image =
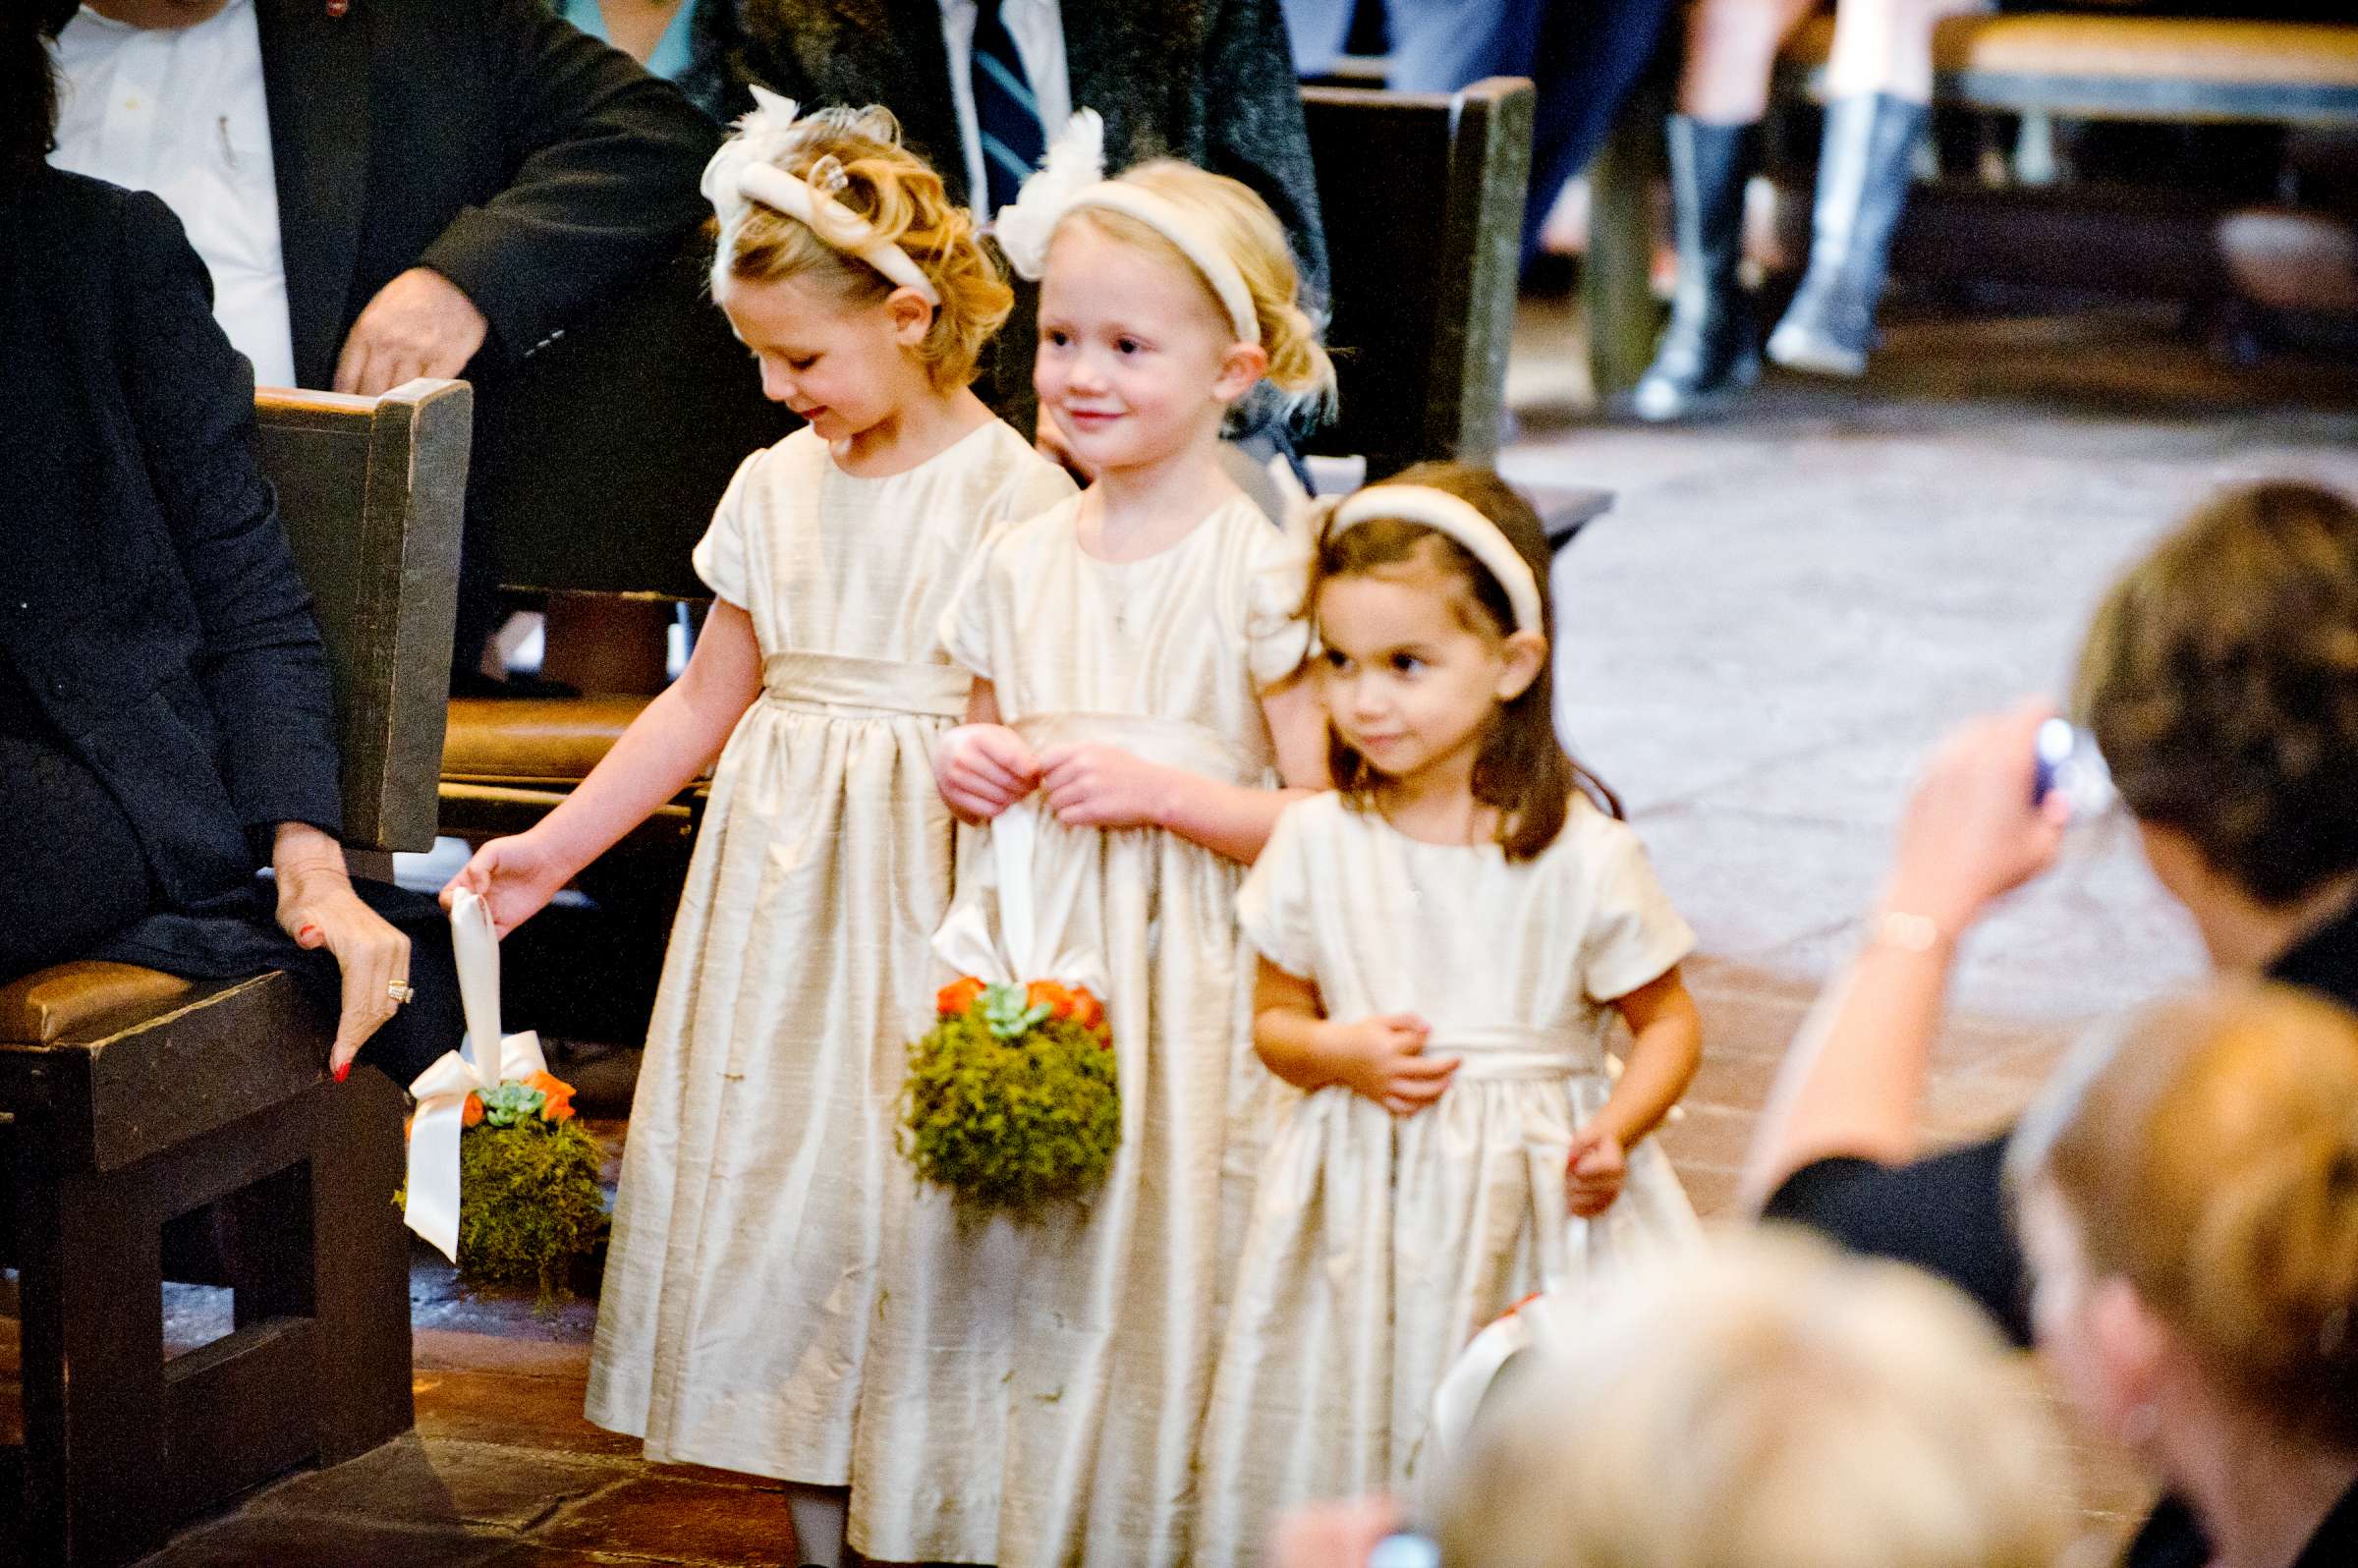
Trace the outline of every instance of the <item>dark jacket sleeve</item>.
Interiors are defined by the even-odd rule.
[[[1206,167],[1250,185],[1270,206],[1285,229],[1310,298],[1321,308],[1328,298],[1329,271],[1314,171],[1290,44],[1276,0],[1227,0],[1219,8],[1207,50],[1206,79],[1202,86],[1207,114]]]
[[[143,462],[199,623],[200,649],[194,670],[220,739],[224,778],[242,825],[263,855],[274,824],[296,820],[340,833],[340,797],[331,694],[323,644],[257,458],[252,366],[231,346],[209,311],[210,278],[164,202],[143,193],[127,198],[116,272],[119,381],[138,427]]]
[[[510,354],[527,354],[620,285],[675,252],[683,237],[707,214],[697,185],[704,163],[717,143],[718,131],[673,84],[647,75],[628,56],[581,33],[533,0],[486,0],[484,40],[499,119],[517,168],[506,188],[490,200],[460,212],[419,259],[456,283],[486,316],[496,339]]]
[[[1951,1283],[1975,1301],[2017,1345],[2029,1344],[2026,1271],[2007,1210],[2003,1185],[2005,1139],[1999,1137],[1893,1167],[1853,1156],[1824,1158],[1796,1170],[1766,1204],[1762,1218],[1805,1225],[1846,1249],[1914,1264]]]

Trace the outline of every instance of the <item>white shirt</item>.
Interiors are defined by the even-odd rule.
[[[1001,0],[1000,17],[1014,43],[1039,109],[1046,140],[1052,142],[1073,112],[1064,33],[1058,0]],[[984,161],[972,84],[973,41],[979,13],[976,0],[939,0],[956,116],[965,153],[971,202],[979,220],[990,218]]]
[[[252,0],[231,0],[219,14],[184,28],[141,28],[108,19],[84,6],[62,30],[55,45],[63,84],[54,166],[157,195],[174,210],[212,276],[215,317],[235,347],[252,361],[259,384],[293,386],[295,375],[273,157],[257,22]]]

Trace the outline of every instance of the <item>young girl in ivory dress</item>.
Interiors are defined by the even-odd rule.
[[[1664,1154],[1645,1138],[1667,1114],[1699,1066],[1701,1023],[1676,967],[1693,944],[1611,797],[1565,755],[1552,724],[1545,542],[1536,514],[1493,475],[1432,464],[1357,492],[1323,518],[1311,584],[1333,775],[1339,788],[1286,810],[1239,895],[1236,913],[1260,958],[1254,1040],[1269,1069],[1304,1092],[1263,1156],[1202,1444],[1198,1563],[1257,1561],[1274,1514],[1303,1500],[1406,1488],[1420,1474],[1440,1376],[1474,1334],[1525,1296],[1694,1239],[1697,1223]],[[1609,1078],[1602,1036],[1614,1013],[1632,1030],[1626,1072]]]
[[[853,1435],[875,1293],[888,1187],[915,1180],[893,1148],[893,1116],[908,1041],[930,1021],[931,934],[949,902],[955,826],[931,783],[934,749],[968,707],[971,676],[940,658],[933,633],[957,578],[990,530],[1068,498],[1074,485],[968,390],[979,351],[1009,310],[1010,293],[936,175],[903,147],[888,113],[831,110],[797,120],[793,104],[765,96],[703,177],[720,226],[712,294],[759,364],[765,392],[809,422],[740,468],[693,560],[716,600],[684,676],[646,708],[579,789],[531,831],[484,845],[455,881],[484,894],[503,933],[720,755],[670,946],[635,1099],[590,1371],[588,1415],[601,1426],[643,1436],[647,1456],[785,1479],[803,1562],[840,1560]]]
[[[1250,966],[1231,914],[1235,889],[1286,800],[1274,781],[1319,778],[1321,724],[1303,681],[1305,552],[1227,478],[1217,450],[1224,415],[1265,376],[1287,393],[1324,395],[1332,372],[1296,299],[1296,275],[1275,217],[1243,185],[1179,164],[1148,163],[1111,182],[1086,183],[1096,159],[1070,152],[1081,118],[1000,233],[1019,271],[1044,260],[1036,382],[1041,405],[1094,481],[1083,494],[993,538],[941,622],[949,654],[979,678],[968,723],[936,760],[942,795],[964,818],[1001,823],[961,881],[951,925],[997,924],[997,859],[1018,826],[1037,835],[1028,865],[1042,943],[1086,958],[1111,1026],[1121,1097],[1121,1144],[1104,1184],[1088,1200],[1022,1223],[962,1220],[940,1195],[929,1208],[940,1244],[912,1250],[932,1278],[888,1277],[876,1370],[864,1398],[922,1406],[934,1429],[895,1455],[862,1450],[853,1540],[872,1557],[1025,1564],[1183,1564],[1196,1434],[1209,1381],[1223,1264],[1222,1167],[1231,1105],[1248,1059]],[[907,1484],[867,1491],[870,1461],[899,1466]]]

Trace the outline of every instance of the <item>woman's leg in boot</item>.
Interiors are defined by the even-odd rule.
[[[1906,202],[1917,145],[1930,119],[1933,28],[1946,17],[1987,9],[1985,0],[1840,0],[1828,79],[1829,87],[1814,209],[1811,252],[1803,283],[1768,346],[1769,357],[1792,368],[1853,376],[1863,373],[1875,338],[1874,317],[1884,287],[1891,243]]]
[[[1669,321],[1655,361],[1633,393],[1633,411],[1650,421],[1679,419],[1716,407],[1757,377],[1759,362],[1755,327],[1740,281],[1745,191],[1760,162],[1759,123],[1765,111],[1769,70],[1781,39],[1811,8],[1811,0],[1699,0],[1687,13],[1686,57],[1668,138],[1678,273]]]

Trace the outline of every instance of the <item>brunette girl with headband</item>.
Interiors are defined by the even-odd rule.
[[[797,116],[793,104],[766,96],[704,173],[719,225],[712,293],[758,365],[765,393],[808,423],[740,468],[693,560],[716,601],[683,677],[649,705],[579,790],[528,833],[486,844],[455,881],[487,897],[503,933],[537,910],[584,866],[719,759],[668,954],[637,1091],[590,1373],[588,1414],[600,1425],[644,1437],[647,1456],[785,1480],[803,1563],[839,1562],[857,1421],[890,1428],[911,1412],[861,1398],[881,1255],[902,1249],[910,1173],[892,1146],[906,1041],[927,1027],[936,977],[928,940],[949,900],[954,827],[931,786],[932,752],[967,708],[972,677],[941,658],[932,631],[959,574],[991,529],[1063,500],[1072,483],[969,391],[980,350],[1007,313],[1011,295],[936,174],[902,146],[890,115],[876,109]]]
[[[937,769],[943,797],[968,820],[992,822],[983,865],[1026,877],[1039,902],[1035,937],[1076,962],[1075,971],[1023,977],[1085,980],[1106,1006],[1123,1103],[1119,1148],[1105,1181],[1087,1203],[1027,1225],[974,1223],[939,1203],[927,1280],[887,1260],[889,1302],[868,1396],[928,1405],[927,1441],[860,1454],[861,1474],[898,1473],[937,1502],[885,1519],[855,1498],[855,1538],[876,1558],[1039,1563],[1183,1564],[1195,1446],[1212,1363],[1219,1293],[1234,1243],[1221,1226],[1231,1114],[1267,1078],[1247,1055],[1250,966],[1229,911],[1238,882],[1285,803],[1276,781],[1320,781],[1316,699],[1294,677],[1309,645],[1301,605],[1305,553],[1226,477],[1217,443],[1227,410],[1266,376],[1286,391],[1321,394],[1332,374],[1296,301],[1296,275],[1275,217],[1241,184],[1182,165],[1156,162],[1101,182],[1093,115],[1083,117],[997,230],[1019,271],[1043,269],[1036,382],[1043,409],[1095,478],[1084,495],[999,534],[980,557],[941,627],[950,655],[979,678],[969,725]],[[945,940],[978,975],[1006,940],[996,882],[964,874]]]
[[[1311,587],[1335,792],[1287,810],[1237,899],[1237,916],[1260,958],[1254,1041],[1268,1069],[1304,1092],[1263,1159],[1202,1447],[1198,1563],[1254,1561],[1275,1514],[1308,1499],[1405,1489],[1431,1473],[1430,1412],[1443,1372],[1475,1333],[1526,1295],[1546,1288],[1562,1303],[1593,1274],[1692,1241],[1696,1219],[1663,1152],[1646,1140],[1683,1092],[1700,1060],[1700,1020],[1677,970],[1694,937],[1663,895],[1613,796],[1566,755],[1553,729],[1544,531],[1530,507],[1494,475],[1432,464],[1353,494],[1324,520]],[[1602,1036],[1617,1014],[1634,1036],[1626,1072],[1612,1081]]]

